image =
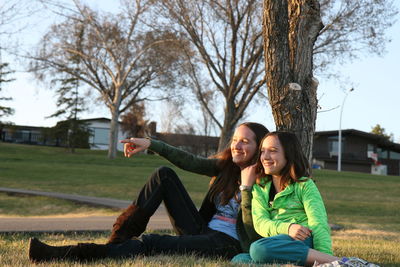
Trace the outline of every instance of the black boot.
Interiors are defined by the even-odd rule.
[[[79,243],[78,245],[62,246],[51,246],[44,243],[35,238],[30,239],[29,256],[30,262],[36,263],[54,260],[63,260],[90,261],[107,257],[107,246],[102,244],[86,243]]]
[[[133,237],[139,237],[145,230],[149,221],[150,217],[145,210],[141,209],[138,205],[131,204],[116,220],[113,226],[112,232],[108,242],[106,243],[118,244],[130,239]]]

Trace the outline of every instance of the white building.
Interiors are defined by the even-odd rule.
[[[88,128],[92,131],[92,135],[89,139],[89,142],[91,149],[107,150],[109,145],[109,138],[110,126],[111,120],[106,118],[95,118],[91,119],[87,119],[81,120],[88,124]],[[119,122],[118,140],[121,140],[125,138],[125,135],[123,135],[120,124]],[[123,144],[118,142],[117,147],[118,151],[123,151]]]

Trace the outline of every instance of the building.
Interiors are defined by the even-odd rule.
[[[383,136],[352,129],[342,130],[342,156],[341,165],[343,171],[351,171],[387,175],[400,175],[400,144],[392,142]],[[327,169],[337,170],[338,154],[338,131],[324,131],[315,133],[314,140],[313,153],[314,165]]]
[[[51,127],[40,127],[16,125],[4,125],[0,132],[0,141],[7,142],[25,144],[39,145],[58,146],[62,145],[59,140],[50,137],[49,130],[50,132]],[[89,138],[89,144],[91,149],[108,150],[110,124],[111,120],[106,118],[94,118],[92,119],[81,120],[87,123],[87,126],[91,132],[91,136]],[[120,128],[119,130],[118,140],[125,138]],[[123,144],[118,143],[117,148],[119,151],[123,151]]]
[[[94,118],[90,119],[81,120],[86,123],[87,123],[88,127],[91,131],[91,137],[89,137],[89,143],[91,149],[106,150],[108,149],[109,140],[109,136],[110,126],[111,120],[107,118]],[[125,138],[125,136],[122,131],[119,125],[118,136],[118,140],[121,140]],[[118,142],[117,146],[117,150],[123,151],[123,144]]]
[[[20,125],[3,125],[0,130],[0,140],[3,142],[8,142],[24,144],[43,145],[47,145],[51,146],[56,145],[56,140],[52,139],[46,134],[49,128],[45,127],[26,126]]]

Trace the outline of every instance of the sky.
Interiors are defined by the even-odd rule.
[[[400,76],[400,20],[393,27],[386,33],[392,40],[386,47],[386,52],[382,57],[365,54],[354,62],[341,65],[338,71],[350,82],[346,84],[339,84],[334,81],[316,77],[319,81],[318,98],[321,109],[317,116],[316,131],[339,130],[340,114],[342,110],[341,129],[355,129],[370,132],[372,127],[379,123],[389,134],[393,134],[395,142],[400,143],[400,84],[399,80]],[[2,96],[11,96],[13,100],[1,104],[15,108],[15,114],[4,119],[18,125],[43,126],[53,127],[59,119],[55,118],[49,119],[44,118],[50,115],[56,110],[56,98],[53,91],[46,89],[45,85],[36,81],[31,74],[24,72],[25,65],[19,65],[14,57],[2,52],[2,60],[11,64],[18,71],[12,75],[16,80],[5,85]],[[270,130],[274,130],[274,122],[269,105],[259,106],[250,108],[246,121],[253,121],[265,124]],[[49,17],[41,17],[36,24],[21,32],[20,40],[29,40],[30,44],[34,44],[47,28],[44,26],[50,21]],[[104,107],[91,105],[89,112],[82,114],[81,118],[111,117],[109,113]],[[163,112],[161,108],[150,114],[151,119],[160,123]],[[348,92],[344,106],[340,106]],[[400,1],[396,1],[396,5],[400,9]],[[355,90],[349,92],[350,87]]]

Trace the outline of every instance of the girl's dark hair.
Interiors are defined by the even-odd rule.
[[[290,132],[281,131],[277,131],[268,133],[262,140],[260,144],[260,149],[261,151],[262,144],[265,139],[270,136],[276,136],[283,148],[284,152],[285,158],[287,162],[281,171],[280,175],[281,175],[280,187],[282,190],[291,183],[298,182],[307,181],[305,180],[299,180],[299,178],[304,177],[310,177],[310,166],[308,161],[303,151],[300,143],[296,135]],[[257,169],[263,171],[262,165],[260,160],[258,160],[257,165]],[[267,175],[268,180],[272,179],[271,175]],[[261,176],[265,176],[264,172]]]
[[[215,179],[218,177],[213,177],[210,183],[211,184],[210,191],[211,200],[214,202],[215,198],[221,193],[221,204],[226,205],[233,197],[237,195],[239,185],[241,180],[240,179],[241,171],[239,167],[232,160],[232,155],[230,146],[231,140],[226,148],[219,153],[213,156],[213,157],[218,159],[218,167],[221,171],[220,179]],[[244,126],[248,127],[255,135],[255,140],[258,147],[263,137],[269,132],[268,129],[261,124],[252,122],[247,122],[241,124],[237,127]],[[248,163],[255,162],[259,158],[259,154],[255,153],[254,158]]]

